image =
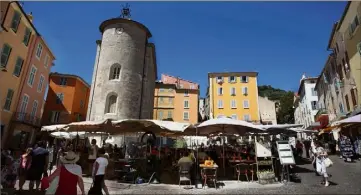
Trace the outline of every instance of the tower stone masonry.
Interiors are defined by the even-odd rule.
[[[93,121],[97,121],[110,118],[117,120],[122,119],[151,119],[153,114],[154,96],[154,90],[157,73],[155,53],[155,47],[153,43],[149,43],[148,39],[152,36],[149,30],[142,24],[132,20],[121,18],[115,18],[104,21],[99,27],[102,34],[102,39],[97,41],[97,48],[88,107],[87,120]]]

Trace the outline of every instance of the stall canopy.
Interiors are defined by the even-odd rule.
[[[300,124],[277,124],[275,125],[255,125],[258,127],[262,129],[263,129],[267,130],[265,129],[276,128],[284,128],[282,129],[288,128],[292,128],[301,127],[304,125]]]
[[[354,116],[338,121],[338,124],[342,125],[343,124],[348,124],[357,123],[361,123],[361,114],[359,114]]]
[[[197,126],[197,134],[202,136],[206,136],[213,133],[217,133],[219,132],[229,134],[233,134],[244,135],[249,132],[258,133],[265,133],[264,129],[259,128],[258,126],[248,122],[224,117],[225,118],[221,118],[211,119],[201,123]]]
[[[57,132],[53,132],[49,135],[51,136],[58,139],[74,139],[78,136],[80,137],[78,138],[84,139],[82,138],[86,138],[86,133],[84,132],[71,132],[55,131]]]
[[[43,126],[41,129],[41,131],[67,131],[68,129],[66,124],[57,124],[59,125],[55,125]]]

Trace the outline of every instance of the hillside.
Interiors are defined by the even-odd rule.
[[[267,97],[271,100],[275,101],[279,101],[279,108],[277,114],[277,123],[280,124],[293,124],[294,122],[294,114],[293,103],[294,93],[291,91],[286,91],[281,89],[273,88],[272,86],[268,85],[263,85],[258,87],[259,96],[263,97]]]

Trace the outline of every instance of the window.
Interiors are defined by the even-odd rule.
[[[184,100],[184,108],[189,108],[189,101],[188,100]]]
[[[234,87],[230,88],[230,94],[233,96],[237,95],[236,94],[236,89],[237,88]]]
[[[121,66],[118,64],[113,64],[110,70],[110,75],[109,80],[116,80],[120,78],[120,74]]]
[[[184,96],[189,96],[189,92],[190,91],[186,90],[185,89]]]
[[[218,108],[223,108],[223,100],[218,100]]]
[[[243,108],[248,109],[249,107],[249,100],[244,100],[243,103]]]
[[[217,78],[217,82],[223,81],[223,77],[222,76],[218,76]]]
[[[337,42],[336,44],[336,47],[335,48],[337,54],[339,51],[339,46]]]
[[[42,92],[43,84],[45,79],[43,75],[41,75],[39,81],[37,89],[38,92]]]
[[[317,108],[317,101],[311,101],[311,106],[312,110],[316,110]]]
[[[13,75],[18,77],[20,76],[23,64],[23,62],[24,62],[22,58],[18,57],[16,61],[15,67],[14,70]]]
[[[56,104],[61,104],[62,103],[64,98],[64,94],[62,93],[58,93],[57,95]]]
[[[162,120],[163,118],[163,111],[158,111],[158,119]]]
[[[173,105],[173,98],[169,97],[168,100],[169,104],[172,105]]]
[[[356,95],[356,90],[355,89],[351,89],[351,94],[352,102],[354,107],[357,106]]]
[[[248,95],[248,87],[243,87],[242,90],[243,95]]]
[[[36,51],[36,56],[39,60],[41,57],[42,52],[43,48],[42,45],[39,43]]]
[[[32,86],[33,85],[37,70],[35,66],[33,65],[31,69],[28,81],[28,84],[31,88]]]
[[[186,110],[183,114],[183,120],[189,120],[189,112],[187,111]]]
[[[355,31],[356,29],[359,24],[358,16],[356,15],[354,19],[350,25],[350,30],[351,36]]]
[[[345,95],[345,98],[347,111],[350,111],[350,102],[348,100],[348,95]]]
[[[340,80],[343,80],[343,77],[342,66],[339,64],[337,68],[338,70],[337,69],[338,75]]]
[[[48,53],[45,57],[44,63],[44,67],[46,67],[47,69],[49,61],[49,56]]]
[[[20,109],[20,114],[19,112],[18,118],[19,120],[23,120],[24,119],[27,108],[28,103],[29,99],[29,96],[25,94],[24,95],[22,99],[22,103]]]
[[[56,123],[59,122],[60,114],[60,112],[58,111],[52,111],[50,116],[51,116],[50,120],[52,123]]]
[[[248,83],[248,76],[241,76],[241,82],[244,83]]]
[[[6,67],[7,63],[11,53],[12,49],[10,46],[11,45],[5,44],[4,44],[2,48],[1,54],[0,65],[2,67]]]
[[[344,109],[342,103],[339,103],[339,108],[341,113],[344,113]]]
[[[218,95],[223,95],[223,89],[224,88],[220,87],[218,89]]]
[[[233,114],[232,113],[231,118],[237,120],[238,119],[237,114]]]
[[[64,86],[67,85],[67,78],[62,77],[61,79],[60,77],[60,85]]]
[[[249,114],[245,114],[243,117],[244,121],[251,121],[250,116]]]
[[[30,116],[33,121],[35,119],[38,107],[38,101],[35,100],[33,103],[33,104]]]
[[[233,109],[237,108],[236,104],[236,100],[231,100],[231,108]]]
[[[236,77],[234,76],[230,76],[229,78],[229,82],[232,83],[236,82]]]
[[[345,60],[343,57],[342,62],[344,69],[345,73],[349,72],[350,70],[350,68],[348,64]]]
[[[84,101],[82,100],[80,100],[80,108],[83,108],[84,106]]]
[[[164,92],[165,91],[164,88],[159,88],[159,92]]]
[[[21,18],[21,13],[17,11],[15,11],[11,22],[11,29],[15,32],[17,32]]]
[[[24,35],[23,42],[27,47],[30,40],[31,32],[30,28],[26,28],[25,31]]]
[[[3,109],[9,111],[10,111],[12,100],[13,94],[14,96],[14,91],[12,89],[8,89],[8,90],[5,102]]]
[[[317,96],[317,90],[316,92],[315,88],[311,88],[311,92],[312,96]]]
[[[173,118],[172,115],[172,111],[168,111],[168,116],[167,114],[168,118],[169,119]]]
[[[116,113],[116,107],[117,99],[117,95],[113,95],[115,94],[111,95],[108,98],[106,106],[106,110],[105,113]]]

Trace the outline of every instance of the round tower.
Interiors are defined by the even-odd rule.
[[[154,45],[148,43],[148,38],[152,37],[150,32],[145,26],[138,22],[125,18],[114,18],[102,22],[99,28],[102,35],[102,40],[97,41],[97,48],[96,61],[94,67],[93,77],[90,95],[87,120],[96,121],[108,118],[117,119],[128,119],[151,118],[153,113],[154,89],[154,85],[156,77],[156,68],[154,54]]]

